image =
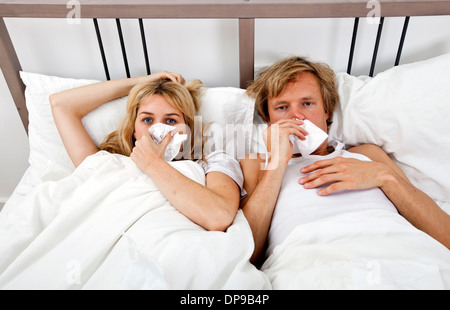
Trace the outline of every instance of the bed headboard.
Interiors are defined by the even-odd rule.
[[[254,78],[254,20],[260,18],[328,18],[351,17],[355,18],[355,24],[352,35],[352,43],[349,47],[348,73],[351,69],[354,44],[356,38],[359,18],[368,16],[373,7],[378,4],[381,10],[381,20],[373,52],[371,74],[376,60],[378,45],[382,29],[384,17],[401,16],[405,17],[403,32],[399,44],[396,62],[398,64],[410,16],[445,15],[450,15],[450,0],[378,0],[288,0],[284,1],[266,0],[112,0],[0,0],[0,65],[25,129],[28,127],[28,112],[25,104],[24,87],[19,75],[21,66],[4,21],[3,17],[56,18],[66,18],[73,5],[80,5],[80,18],[92,18],[96,24],[96,18],[115,18],[120,32],[120,18],[134,18],[138,19],[151,18],[231,18],[239,20],[239,75],[241,88],[245,88],[249,81]],[[101,37],[98,33],[99,45],[102,50]],[[109,78],[105,62],[105,76]]]

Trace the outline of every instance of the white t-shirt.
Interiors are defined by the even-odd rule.
[[[218,150],[211,153],[206,156],[206,162],[200,159],[198,162],[203,169],[205,173],[205,175],[210,172],[216,171],[221,172],[227,175],[234,180],[239,187],[241,192],[241,198],[245,197],[246,193],[243,187],[244,177],[239,163],[236,159],[229,155],[223,150]]]
[[[394,212],[398,212],[392,203],[379,188],[364,190],[341,191],[327,196],[320,196],[316,193],[321,188],[310,189],[306,189],[297,181],[306,174],[300,173],[300,169],[317,161],[336,157],[340,156],[348,158],[354,158],[365,161],[371,161],[366,156],[349,152],[343,149],[344,145],[337,141],[334,153],[325,156],[315,155],[304,156],[296,158],[292,158],[289,162],[285,172],[276,206],[274,212],[268,237],[268,249],[266,255],[270,255],[275,247],[283,242],[290,232],[292,232],[296,226],[347,212],[352,212],[371,209],[379,209]]]

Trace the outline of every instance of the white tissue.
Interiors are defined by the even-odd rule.
[[[182,134],[176,133],[172,138],[166,149],[165,154],[165,161],[172,161],[178,154],[180,150],[181,144],[188,138],[187,134]],[[149,128],[149,131],[152,136],[153,140],[158,144],[162,141],[167,134],[176,128],[176,127],[160,123],[157,123]]]
[[[309,155],[315,151],[325,140],[329,136],[324,131],[308,120],[303,120],[304,124],[300,126],[305,129],[308,133],[305,140],[301,140],[293,134],[289,138],[293,145],[293,154],[301,153],[303,157],[304,156]]]

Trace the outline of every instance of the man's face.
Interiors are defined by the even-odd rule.
[[[303,120],[307,119],[326,132],[327,132],[327,122],[329,115],[325,111],[324,105],[317,78],[312,72],[302,72],[297,75],[296,79],[288,83],[285,89],[278,97],[270,98],[268,101],[269,125],[274,123],[282,119],[298,119]]]

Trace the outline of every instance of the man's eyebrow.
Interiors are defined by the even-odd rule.
[[[306,97],[302,97],[297,100],[301,101],[315,100],[315,97],[311,96],[304,96]],[[287,100],[281,99],[279,100],[275,100],[273,104],[277,104],[275,105],[281,104],[285,104],[290,102]]]
[[[285,100],[275,100],[277,101],[273,101],[273,105],[284,104],[289,102]]]
[[[315,97],[311,95],[310,96],[306,96],[299,98],[299,101],[308,101],[315,100],[316,97]]]
[[[309,100],[314,100],[314,97],[312,96],[308,96],[300,98],[300,100],[304,101]]]

